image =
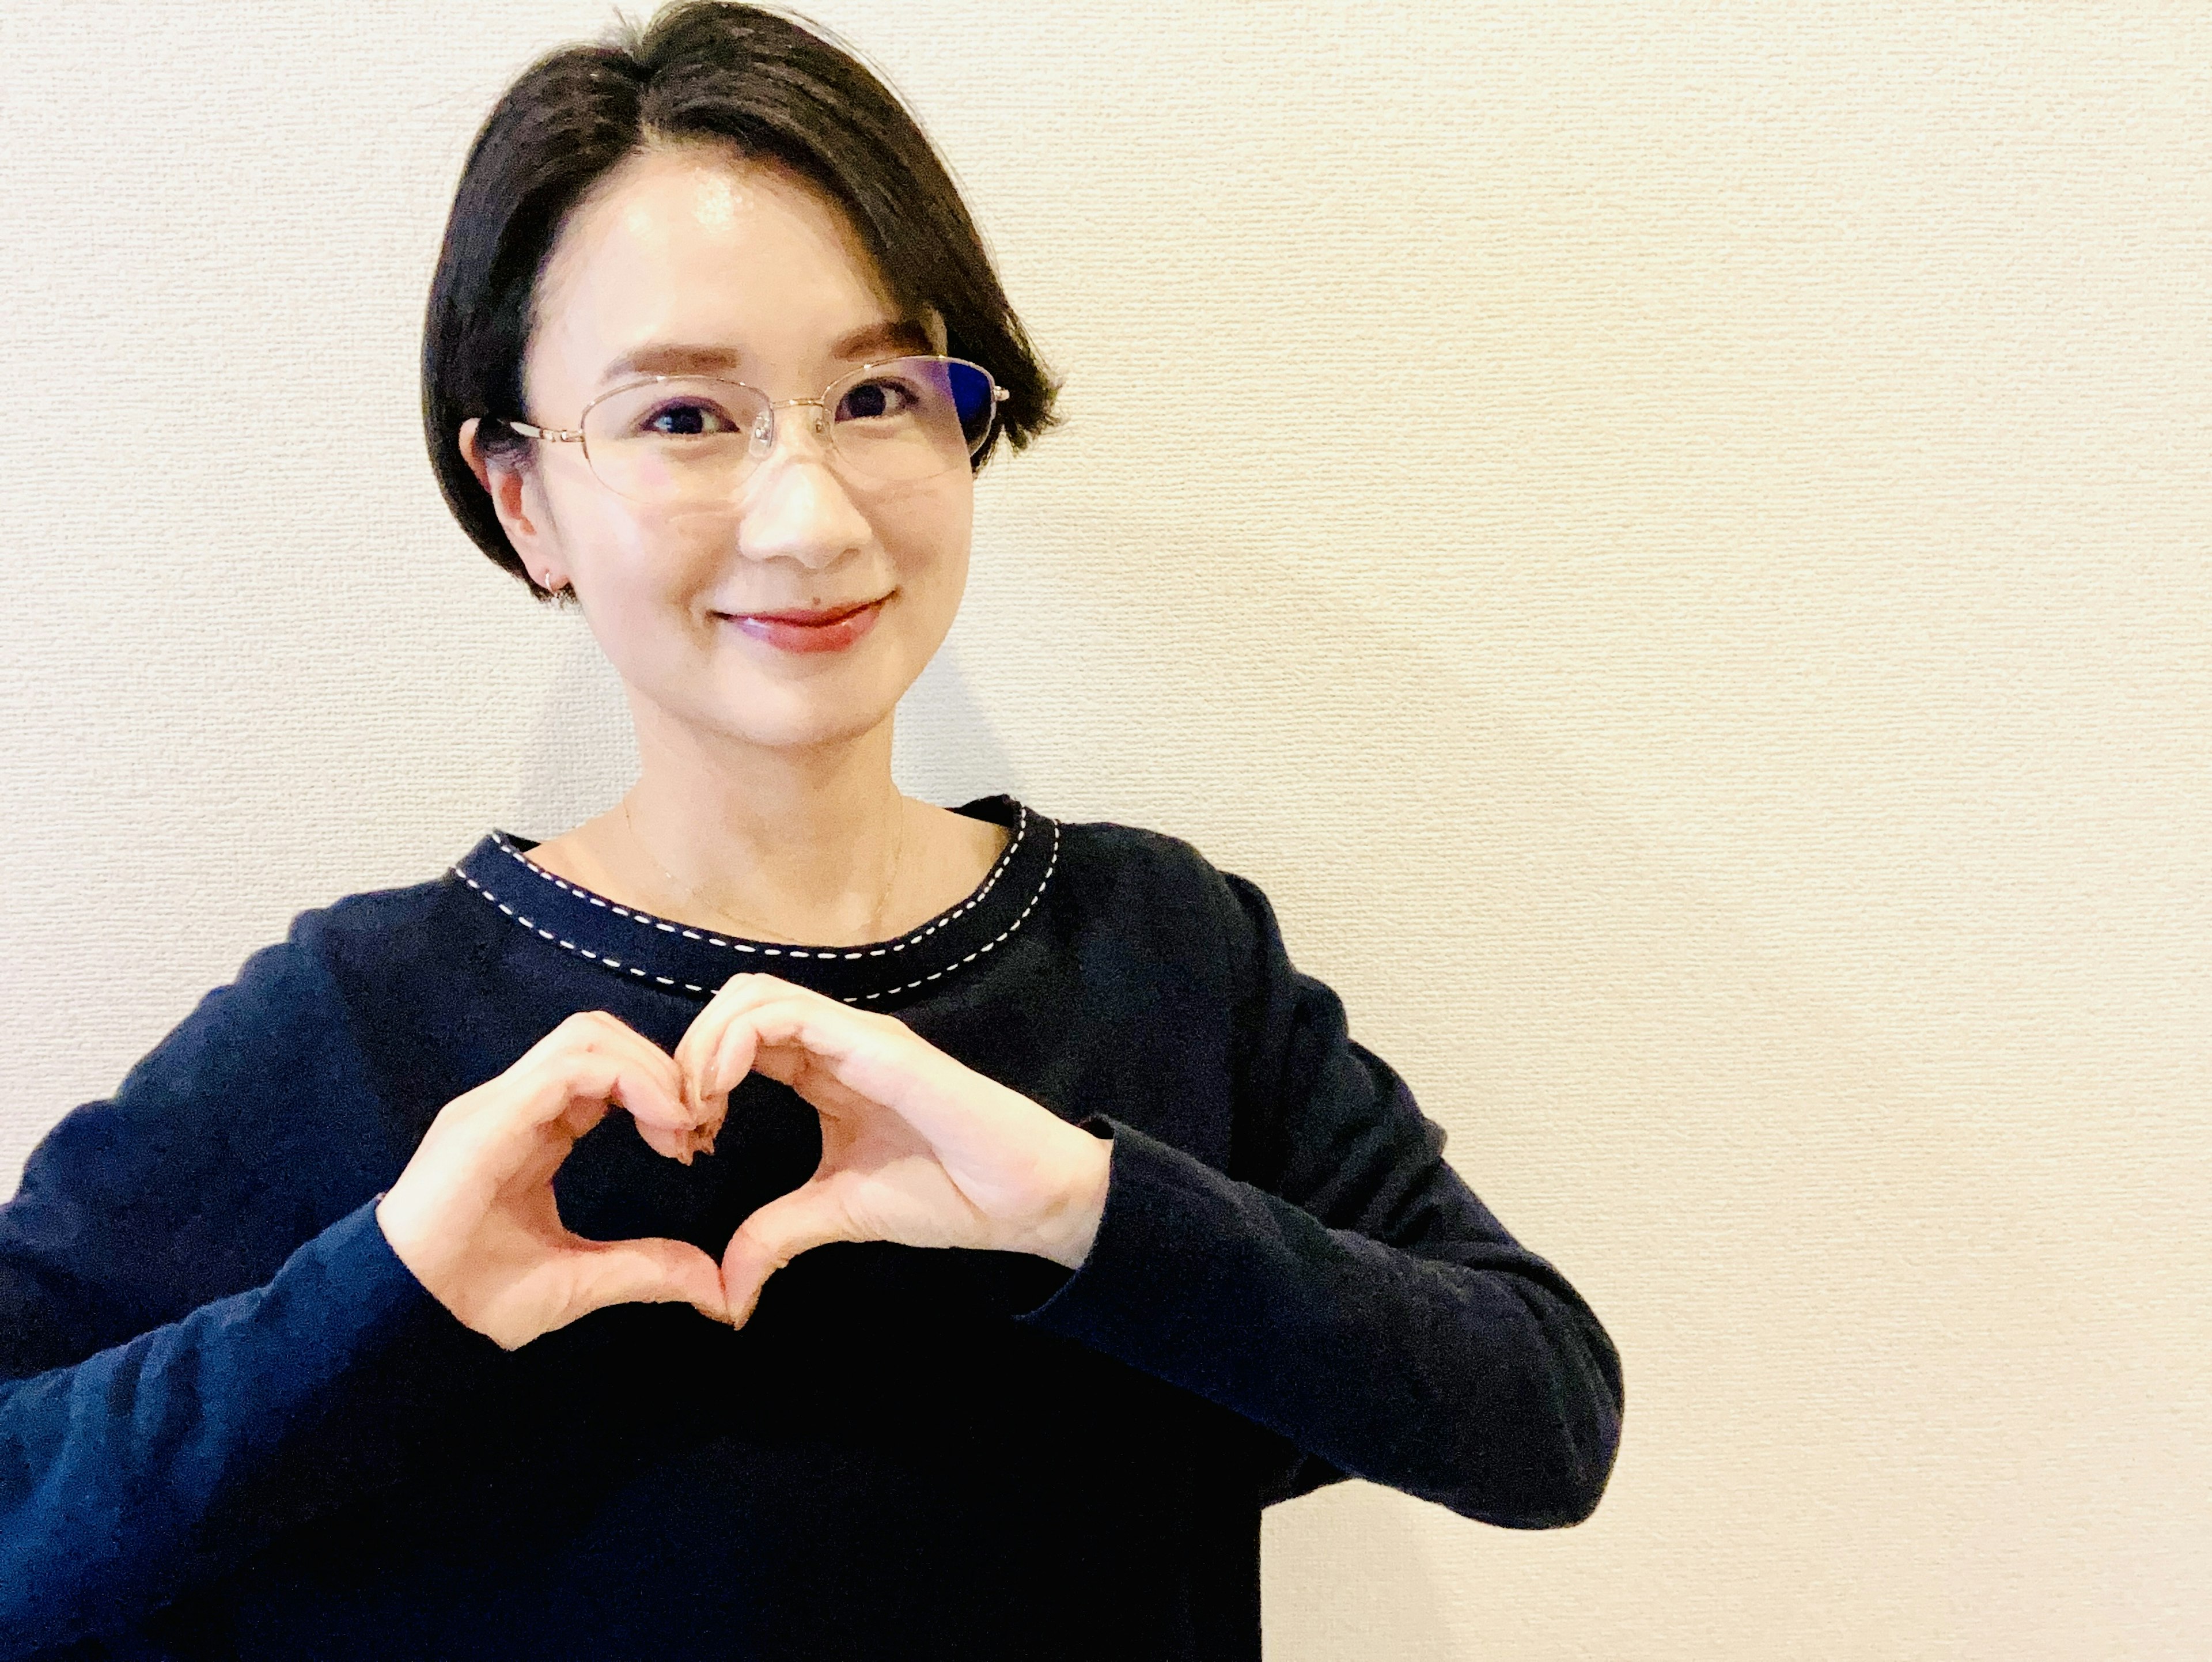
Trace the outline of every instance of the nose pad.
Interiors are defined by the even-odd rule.
[[[775,405],[761,409],[749,432],[749,456],[755,465],[764,460],[774,450],[776,434],[776,419]],[[825,449],[834,447],[829,446],[826,413],[817,406],[809,421],[817,436],[824,439]],[[786,407],[794,409],[808,407],[805,402]]]
[[[781,545],[793,524],[834,519],[841,531],[854,531],[856,486],[835,442],[829,410],[818,400],[795,400],[759,409],[748,430],[747,467],[732,496],[733,508],[740,516],[762,515],[762,523],[753,540],[763,547]],[[779,418],[787,417],[811,428],[815,444],[793,443],[773,480],[766,478],[780,438]]]

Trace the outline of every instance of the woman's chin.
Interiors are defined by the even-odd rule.
[[[732,738],[765,748],[795,748],[849,742],[876,730],[896,712],[897,697],[884,696],[874,684],[834,686],[824,682],[804,685],[748,685],[716,702],[718,707],[697,712],[702,722]]]

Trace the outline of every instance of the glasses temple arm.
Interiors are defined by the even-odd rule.
[[[502,418],[506,425],[514,430],[535,439],[550,441],[581,441],[584,436],[580,431],[544,429],[518,419]]]

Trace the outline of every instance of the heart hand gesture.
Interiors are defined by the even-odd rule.
[[[404,1264],[458,1319],[510,1350],[605,1306],[629,1301],[688,1301],[714,1318],[742,1326],[768,1277],[807,1248],[841,1239],[1024,1251],[1074,1268],[1087,1256],[1103,1208],[1110,1146],[933,1047],[891,1015],[861,1011],[767,974],[738,974],[693,1021],[672,1057],[613,1016],[596,1010],[571,1015],[505,1072],[446,1105],[376,1213],[386,1238]],[[696,1148],[712,1148],[736,1082],[754,1070],[787,1084],[821,1116],[823,1155],[810,1181],[753,1212],[730,1240],[720,1264],[691,1244],[659,1239],[602,1243],[574,1235],[559,1221],[551,1180],[576,1141],[620,1105],[657,1152],[688,1163]]]

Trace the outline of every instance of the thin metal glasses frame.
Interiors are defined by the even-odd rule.
[[[988,437],[996,419],[995,406],[1012,396],[981,364],[945,356],[908,354],[896,359],[866,363],[830,380],[819,399],[802,399],[778,402],[768,399],[764,390],[726,377],[695,374],[656,374],[643,376],[605,391],[582,407],[577,429],[547,429],[515,418],[503,418],[509,428],[533,439],[556,442],[585,442],[582,424],[587,423],[591,410],[606,399],[648,385],[675,380],[719,380],[757,393],[766,402],[770,424],[768,443],[772,450],[779,433],[775,411],[811,405],[817,411],[812,426],[818,436],[825,432],[829,396],[842,384],[894,363],[916,361],[965,364],[984,374],[991,382],[994,409],[993,420],[975,445],[977,449]]]

